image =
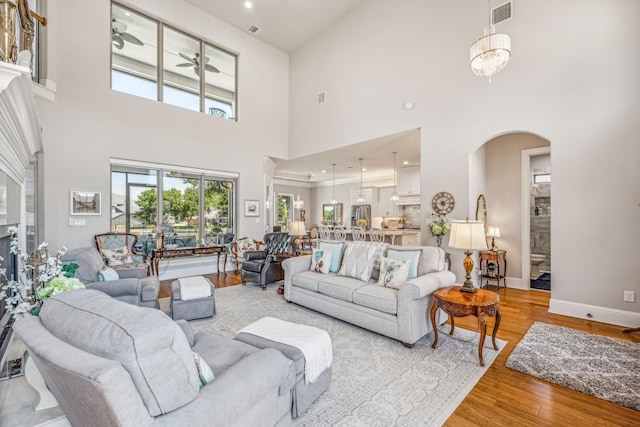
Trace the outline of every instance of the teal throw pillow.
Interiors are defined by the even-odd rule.
[[[408,278],[411,279],[417,277],[419,261],[422,250],[405,250],[389,249],[386,256],[391,259],[398,260],[410,260],[409,273]]]
[[[342,261],[342,258],[344,246],[344,242],[320,241],[319,244],[319,249],[332,251],[332,256],[329,271],[335,273],[339,272]]]
[[[101,270],[98,271],[98,281],[102,282],[107,281],[119,280],[119,276],[117,272],[112,268],[104,266]]]
[[[381,269],[378,284],[390,288],[399,289],[407,282],[409,273],[410,260],[396,260],[384,257],[381,257]]]
[[[198,372],[199,382],[199,387],[201,388],[215,379],[215,375],[209,366],[201,357],[198,353],[192,352],[195,364]]]

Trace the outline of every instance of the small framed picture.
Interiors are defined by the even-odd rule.
[[[244,215],[247,217],[257,217],[260,215],[259,208],[259,201],[257,200],[245,200],[244,203]]]
[[[70,190],[70,215],[101,215],[101,192],[88,191]]]

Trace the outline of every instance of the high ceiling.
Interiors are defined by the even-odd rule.
[[[286,52],[292,52],[353,9],[365,0],[259,0],[251,0],[253,6],[249,9],[244,6],[245,0],[185,0],[186,2],[216,17],[241,30],[248,32],[248,27],[255,26],[261,30],[254,36]]]

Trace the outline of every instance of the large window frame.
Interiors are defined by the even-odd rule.
[[[223,235],[236,232],[236,210],[237,184],[239,174],[235,173],[132,161],[120,159],[111,159],[111,231],[130,233],[138,236],[139,248],[150,254],[151,250],[156,248],[157,234],[164,233],[164,244],[176,244],[180,246],[194,246],[200,243],[211,245],[220,243]],[[197,199],[196,206],[180,206],[193,203]],[[187,198],[186,193],[192,194]]]
[[[238,117],[238,55],[210,42],[116,2],[112,0],[111,5],[112,33],[114,22],[124,19],[115,15],[114,10],[125,13],[133,19],[137,18],[149,25],[156,27],[155,39],[145,45],[153,47],[155,42],[155,64],[139,61],[135,54],[125,55],[123,53],[131,42],[123,42],[125,48],[112,41],[110,55],[110,87],[114,90],[200,112],[219,118],[237,121]],[[179,51],[166,51],[167,36],[172,34],[176,37],[193,40],[198,46],[185,52]],[[140,93],[140,87],[147,84],[141,79],[156,86],[156,93],[152,95],[147,91]],[[184,69],[195,70],[196,78],[182,75],[177,72]],[[167,69],[168,60],[179,58],[180,64],[174,64]],[[223,65],[216,63],[217,68],[210,63],[211,57],[215,60],[217,55]],[[197,97],[197,106],[187,99]],[[197,65],[189,66],[189,61],[195,61]]]

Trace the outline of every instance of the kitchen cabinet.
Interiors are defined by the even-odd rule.
[[[412,167],[398,169],[397,174],[397,179],[398,195],[416,195],[420,194],[420,166]]]
[[[387,216],[391,216],[396,215],[396,204],[390,200],[392,195],[394,192],[394,186],[388,187],[381,187],[379,190],[379,201],[376,208],[374,208],[373,215],[374,217],[378,216],[382,217]]]

